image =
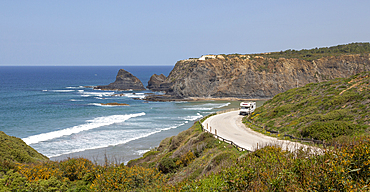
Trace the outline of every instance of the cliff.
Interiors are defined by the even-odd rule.
[[[95,89],[110,90],[145,90],[145,88],[140,80],[136,77],[130,73],[124,70],[125,69],[120,69],[116,77],[116,78],[115,82],[111,83],[108,85],[106,85],[96,86]]]
[[[288,90],[314,82],[319,82],[331,79],[348,77],[355,74],[365,71],[370,71],[370,56],[367,52],[366,54],[344,54],[336,56],[326,56],[311,61],[297,58],[268,58],[269,54],[263,55],[221,55],[199,59],[191,59],[178,61],[168,77],[161,81],[154,81],[154,75],[148,83],[156,91],[164,91],[172,98],[207,97],[213,98],[232,97],[236,98],[255,99],[271,98],[277,94]],[[154,96],[147,98],[155,100],[163,96]]]

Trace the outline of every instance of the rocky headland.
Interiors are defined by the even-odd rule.
[[[125,69],[120,69],[116,77],[116,78],[115,82],[111,83],[108,85],[102,85],[94,87],[94,89],[109,90],[145,90],[145,88],[140,80],[136,77],[130,73],[124,70]]]
[[[344,78],[365,71],[370,71],[370,55],[368,54],[345,54],[333,56],[326,56],[311,61],[295,58],[270,58],[268,54],[252,55],[241,55],[237,54],[229,55],[211,55],[208,57],[202,57],[198,59],[190,59],[178,61],[168,76],[154,74],[150,79],[148,83],[148,88],[154,91],[163,91],[167,95],[157,95],[147,96],[146,100],[155,100],[159,101],[174,100],[193,100],[190,98],[206,98],[204,99],[221,98],[258,99],[267,99],[292,88],[300,87],[309,83],[325,81],[336,78]]]

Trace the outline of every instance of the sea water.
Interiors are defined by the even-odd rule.
[[[160,141],[167,137],[175,135],[191,126],[195,120],[218,110],[238,106],[237,102],[219,101],[179,102],[147,102],[141,99],[148,93],[153,93],[149,90],[139,91],[110,91],[94,90],[91,86],[106,85],[114,81],[119,69],[123,68],[139,78],[145,86],[153,73],[168,75],[174,66],[97,66],[93,67],[47,66],[28,67],[24,66],[12,67],[1,66],[0,71],[0,130],[9,135],[19,137],[29,145],[52,160],[60,160],[70,157],[83,157],[100,162],[107,157],[112,157],[120,162],[125,162],[140,156],[147,151],[159,145]],[[129,104],[129,106],[109,106],[101,104],[114,102]]]

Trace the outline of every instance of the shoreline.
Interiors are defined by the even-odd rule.
[[[154,101],[164,102],[177,101],[189,101],[187,102],[196,101],[266,101],[272,98],[247,98],[227,97],[189,97],[185,98],[175,97],[171,95],[151,95],[139,100]]]

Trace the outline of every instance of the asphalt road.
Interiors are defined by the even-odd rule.
[[[302,148],[306,149],[309,148],[316,152],[321,149],[311,147],[303,144],[289,141],[285,140],[279,140],[276,138],[267,136],[260,133],[256,132],[245,126],[242,122],[243,116],[239,115],[239,111],[232,111],[230,112],[224,113],[212,116],[208,118],[202,123],[204,128],[210,132],[216,134],[221,137],[232,141],[236,144],[248,150],[253,151],[264,146],[269,145],[277,145],[281,146],[285,150],[294,151],[297,149]]]

